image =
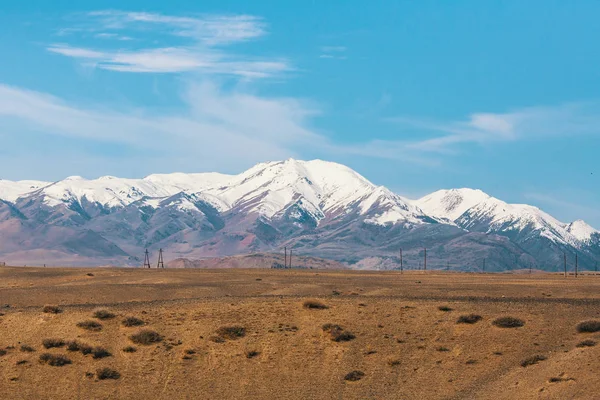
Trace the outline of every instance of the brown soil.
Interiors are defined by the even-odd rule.
[[[576,347],[582,340],[600,340],[600,333],[577,333],[578,322],[600,319],[600,277],[587,275],[576,279],[547,274],[521,275],[497,275],[418,273],[295,270],[93,269],[94,276],[88,276],[90,269],[50,268],[0,268],[0,351],[0,397],[4,399],[89,399],[96,398],[157,399],[557,399],[594,398],[600,391],[600,346]],[[112,355],[94,360],[93,355],[60,348],[43,349],[42,340],[50,338],[74,340],[107,350]],[[99,307],[117,315],[102,321],[102,331],[89,331],[76,327],[78,322],[88,320]],[[357,336],[352,340],[336,342],[321,328],[326,324],[336,324]],[[157,332],[163,340],[149,345],[135,345],[129,338],[145,328]],[[244,335],[233,340],[212,340],[225,327],[244,327]],[[43,353],[66,356],[72,363],[57,367],[39,361]],[[510,329],[494,326],[493,321],[501,317],[519,318],[525,325]],[[480,314],[484,319],[474,324],[456,324],[459,315]],[[146,323],[141,327],[126,327],[121,323],[125,317],[138,317]],[[308,299],[322,302],[329,308],[315,310],[303,306]],[[523,360],[539,355],[547,358],[523,368]],[[62,308],[62,313],[43,313],[43,307],[49,304]],[[358,379],[344,379],[355,370],[365,374]],[[122,349],[133,345],[138,351],[125,353]],[[21,345],[31,346],[35,352],[21,351]],[[117,374],[98,374],[106,368]],[[439,311],[440,305],[453,310]]]

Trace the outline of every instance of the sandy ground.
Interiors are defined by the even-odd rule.
[[[290,270],[176,270],[35,268],[0,268],[0,347],[7,353],[0,357],[0,399],[362,399],[600,399],[600,333],[578,333],[576,327],[580,321],[600,319],[600,276],[563,277],[549,274],[517,275],[490,275],[465,274]],[[113,356],[99,359],[62,348],[44,349],[41,341],[48,338],[78,341],[108,349]],[[160,344],[134,345],[128,337],[144,328],[154,330],[164,337]],[[214,342],[218,328],[237,325],[246,328],[245,337]],[[327,323],[337,324],[356,338],[346,342],[335,342],[321,327]],[[65,354],[73,363],[59,367],[39,363],[41,353]],[[526,324],[519,328],[497,328],[492,322],[503,315],[521,318]],[[101,367],[109,367],[121,373],[117,380],[98,380],[94,373]],[[79,322],[91,319],[102,323],[102,330],[93,333],[75,326]],[[94,310],[102,306],[117,315],[113,319],[99,321],[91,317]],[[122,320],[127,316],[135,316],[146,322],[144,327],[123,327]],[[459,316],[474,313],[483,318],[475,324],[456,324]],[[307,299],[315,299],[330,307],[321,311],[302,307]],[[535,365],[522,368],[521,361],[536,354],[547,358]],[[346,374],[357,369],[365,374],[359,381],[345,381]],[[59,305],[61,314],[42,313],[43,305]],[[588,338],[599,342],[597,346],[579,348],[577,344]],[[121,349],[133,344],[138,350],[128,354]],[[23,344],[33,347],[35,352],[20,351]],[[445,305],[452,311],[438,310]],[[258,353],[249,359],[248,352]]]

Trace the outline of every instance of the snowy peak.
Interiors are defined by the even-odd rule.
[[[14,181],[4,180],[0,179],[0,200],[4,200],[10,202],[14,202],[20,197],[46,186],[50,184],[50,182],[36,181],[30,180],[18,181]]]
[[[600,235],[600,232],[589,225],[582,220],[577,220],[567,225],[566,230],[577,239],[583,242],[589,242],[592,238],[593,235]]]
[[[472,207],[492,198],[482,191],[475,189],[462,188],[460,189],[440,190],[423,197],[415,202],[425,213],[438,218],[444,218],[450,221],[454,221]]]

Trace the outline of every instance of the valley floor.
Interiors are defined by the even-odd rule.
[[[563,277],[558,275],[462,274],[295,270],[253,270],[12,268],[0,267],[0,399],[333,399],[592,399],[600,393],[600,346],[577,347],[580,343],[600,341],[600,333],[578,333],[576,327],[581,321],[600,320],[600,276]],[[97,359],[62,346],[44,350],[43,339],[73,340],[107,349],[112,356]],[[160,333],[162,341],[147,345],[133,343],[130,337],[144,328]],[[72,363],[56,367],[39,361],[43,353],[66,356]],[[520,318],[526,325],[516,328],[499,328],[492,321],[505,316]],[[119,372],[119,379],[98,380],[97,370],[107,367]],[[457,324],[460,315],[478,314],[483,319],[473,324]],[[144,327],[125,327],[122,322],[129,315],[144,320]],[[83,330],[76,324],[90,320],[100,323],[100,331]],[[115,315],[101,320],[92,315],[100,307]],[[326,309],[307,308],[304,304],[309,299],[325,305]],[[541,355],[539,363],[522,367],[522,360]],[[60,313],[43,312],[44,305],[59,305]],[[343,379],[352,371],[361,371],[356,382]],[[246,329],[227,332],[218,328],[236,326]],[[342,332],[334,327],[324,331],[323,324],[340,325]],[[134,345],[135,353],[122,350]],[[354,334],[339,337],[338,332]]]

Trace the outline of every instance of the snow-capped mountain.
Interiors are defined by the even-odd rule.
[[[465,189],[442,190],[413,201],[374,184],[347,166],[321,160],[303,161],[290,159],[285,161],[261,163],[238,175],[214,173],[175,174],[155,174],[142,179],[127,179],[108,176],[93,180],[71,177],[53,183],[34,181],[13,182],[0,180],[0,258],[29,263],[95,264],[109,262],[136,264],[144,248],[164,248],[168,256],[193,258],[239,254],[254,251],[274,251],[285,245],[305,254],[330,257],[360,267],[370,266],[393,267],[398,249],[403,248],[405,263],[418,262],[422,247],[428,247],[429,265],[456,261],[458,267],[475,269],[480,258],[487,258],[489,268],[520,268],[535,261],[540,264],[552,263],[561,251],[577,251],[582,253],[582,262],[592,263],[600,258],[600,233],[582,221],[564,224],[533,206],[508,204],[479,190]]]

